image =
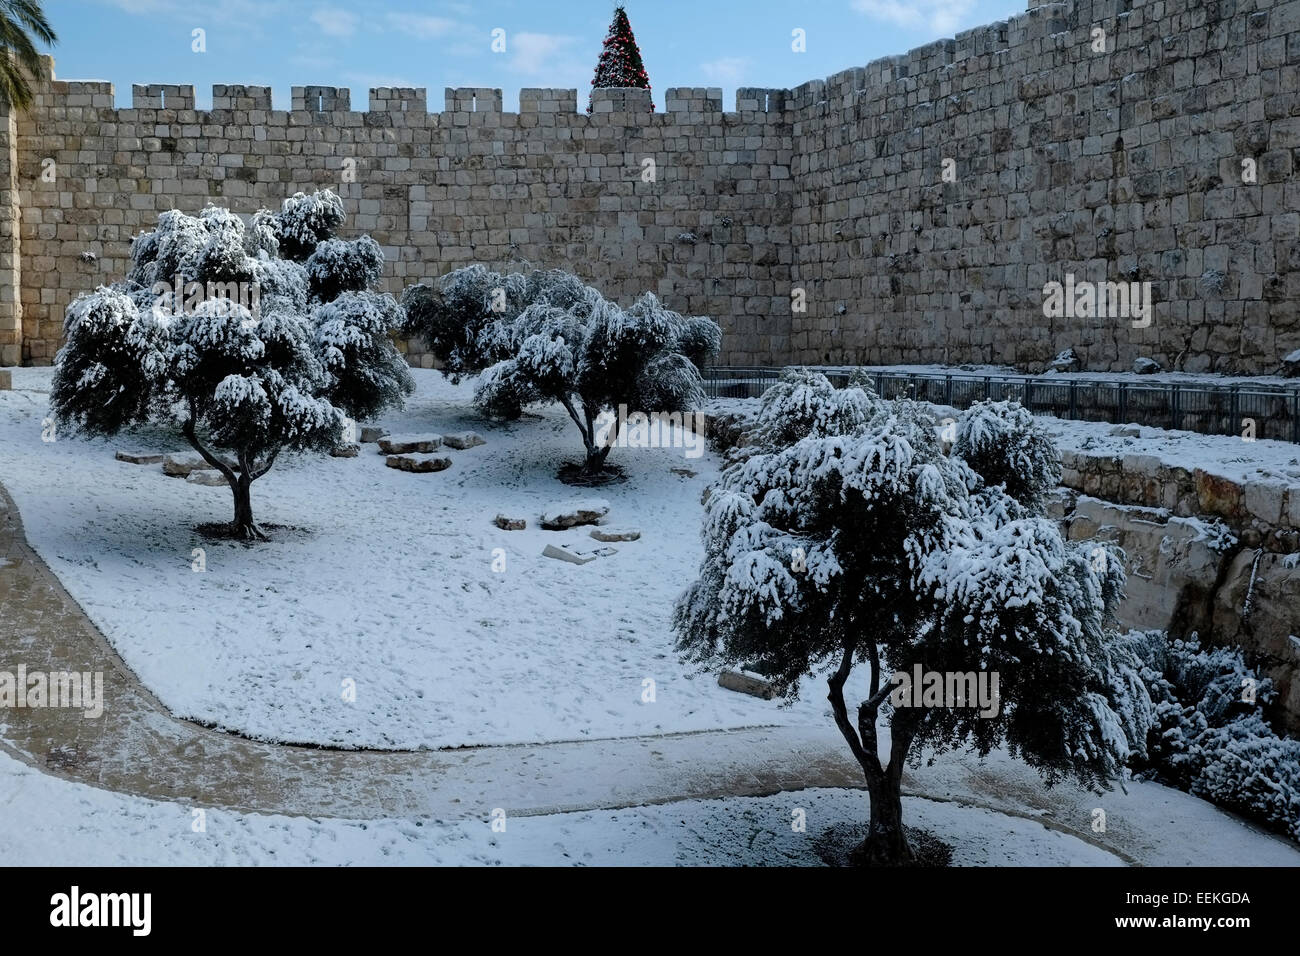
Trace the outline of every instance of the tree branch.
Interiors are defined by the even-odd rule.
[[[890,779],[901,781],[902,773],[908,752],[928,716],[927,710],[912,708],[904,715],[897,716],[891,728],[891,751],[886,773]]]
[[[195,432],[195,426],[197,414],[193,398],[188,401],[190,415],[182,428],[182,433],[187,440],[208,464],[217,469],[226,479],[233,488],[239,482],[234,470],[218,457],[207,449],[198,439]]]
[[[561,402],[575,424],[579,428],[583,438],[585,446],[589,454],[593,451],[593,440],[591,435],[578,416],[570,398],[566,394],[560,397]]]
[[[253,471],[250,478],[250,482],[258,479],[270,471],[282,448],[277,446],[269,455],[261,468]]]
[[[878,688],[867,701],[862,702],[861,707],[870,709],[873,713],[877,712],[880,706],[888,697],[895,688],[892,681]]]
[[[883,772],[880,766],[878,756],[875,752],[868,753],[848,716],[843,694],[843,686],[851,670],[853,656],[857,643],[851,640],[845,646],[841,662],[837,670],[828,679],[829,692],[828,698],[831,703],[836,723],[867,778],[869,785],[877,785],[883,778]],[[873,726],[869,735],[874,743],[875,732]]]

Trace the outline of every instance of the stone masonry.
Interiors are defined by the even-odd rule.
[[[338,190],[350,214],[347,234],[370,233],[384,246],[390,292],[475,261],[498,268],[567,267],[624,304],[649,289],[675,309],[721,321],[725,364],[994,362],[1038,372],[1059,350],[1074,346],[1091,370],[1127,369],[1141,355],[1196,371],[1272,372],[1300,342],[1300,184],[1293,176],[1300,153],[1300,0],[1083,0],[1032,2],[1014,18],[789,90],[741,89],[733,112],[724,112],[718,89],[668,89],[665,111],[651,113],[641,90],[597,90],[592,115],[579,111],[576,90],[523,90],[518,114],[503,112],[500,89],[448,89],[442,112],[430,112],[424,89],[371,89],[367,111],[354,110],[346,88],[295,86],[289,111],[272,109],[268,87],[217,86],[211,110],[196,110],[192,85],[135,85],[132,108],[117,108],[111,83],[55,81],[52,60],[31,113],[0,117],[0,364],[50,363],[60,342],[63,310],[78,293],[124,276],[130,240],[170,207],[195,212],[211,200],[247,214],[304,189]],[[1091,282],[1150,281],[1156,305],[1148,328],[1120,318],[1044,318],[1043,285],[1068,275]],[[431,364],[413,342],[411,361]]]

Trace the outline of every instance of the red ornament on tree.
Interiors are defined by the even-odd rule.
[[[620,5],[616,9],[609,33],[604,41],[603,48],[593,79],[592,88],[634,88],[650,90],[651,86],[624,7]],[[654,112],[654,105],[651,101],[650,109]],[[589,102],[588,113],[593,111]]]

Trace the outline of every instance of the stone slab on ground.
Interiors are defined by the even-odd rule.
[[[354,458],[358,456],[360,449],[359,444],[345,444],[332,449],[330,452],[331,457],[340,458]]]
[[[459,450],[463,450],[486,444],[486,439],[472,431],[466,431],[442,435],[443,443],[448,447]]]
[[[218,487],[228,487],[228,482],[222,474],[214,469],[207,470],[194,470],[185,477],[185,481],[190,484]]]
[[[595,560],[600,556],[593,552],[580,551],[570,546],[558,546],[554,544],[547,544],[543,552],[544,556],[579,565],[584,565]]]
[[[166,457],[166,453],[158,452],[118,450],[115,454],[116,460],[132,464],[143,465],[149,465],[162,463]]]
[[[429,433],[420,435],[409,434],[388,436],[379,439],[378,444],[380,453],[392,455],[400,455],[416,453],[423,454],[435,451],[442,443],[442,435]]]
[[[547,530],[566,530],[576,526],[594,524],[609,513],[610,505],[606,499],[592,498],[555,503],[547,507],[541,515],[541,527]]]
[[[162,470],[164,474],[174,477],[187,477],[192,471],[217,470],[197,453],[166,454],[162,464]],[[234,469],[238,466],[227,459],[222,459],[230,468]]]
[[[640,530],[627,528],[622,529],[595,527],[590,532],[591,537],[601,542],[623,542],[640,540],[641,535]]]
[[[12,390],[12,373],[7,369],[0,369],[0,390]]]
[[[520,530],[525,530],[527,525],[526,519],[507,516],[503,514],[499,514],[495,517],[494,522],[498,528],[509,531]]]
[[[380,426],[363,426],[360,431],[360,441],[363,443],[375,443],[389,434],[388,429]]]
[[[725,670],[719,676],[718,681],[719,687],[768,700],[773,699],[776,695],[772,686],[769,682],[758,676],[730,670]]]
[[[450,458],[423,453],[413,453],[414,454],[391,455],[387,457],[386,463],[388,467],[403,471],[415,473],[431,473],[443,471],[449,468],[452,463]]]

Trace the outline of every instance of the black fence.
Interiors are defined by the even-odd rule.
[[[862,370],[851,367],[818,367],[837,387],[845,386],[853,374],[865,374],[878,394],[886,398],[904,397],[962,409],[982,400],[1015,400],[1036,414],[1044,414],[1066,419],[1143,425],[1221,435],[1249,435],[1251,427],[1255,438],[1300,442],[1300,386],[1152,382],[996,374]],[[781,377],[782,369],[756,367],[710,367],[704,374],[706,393],[710,398],[755,398]]]

